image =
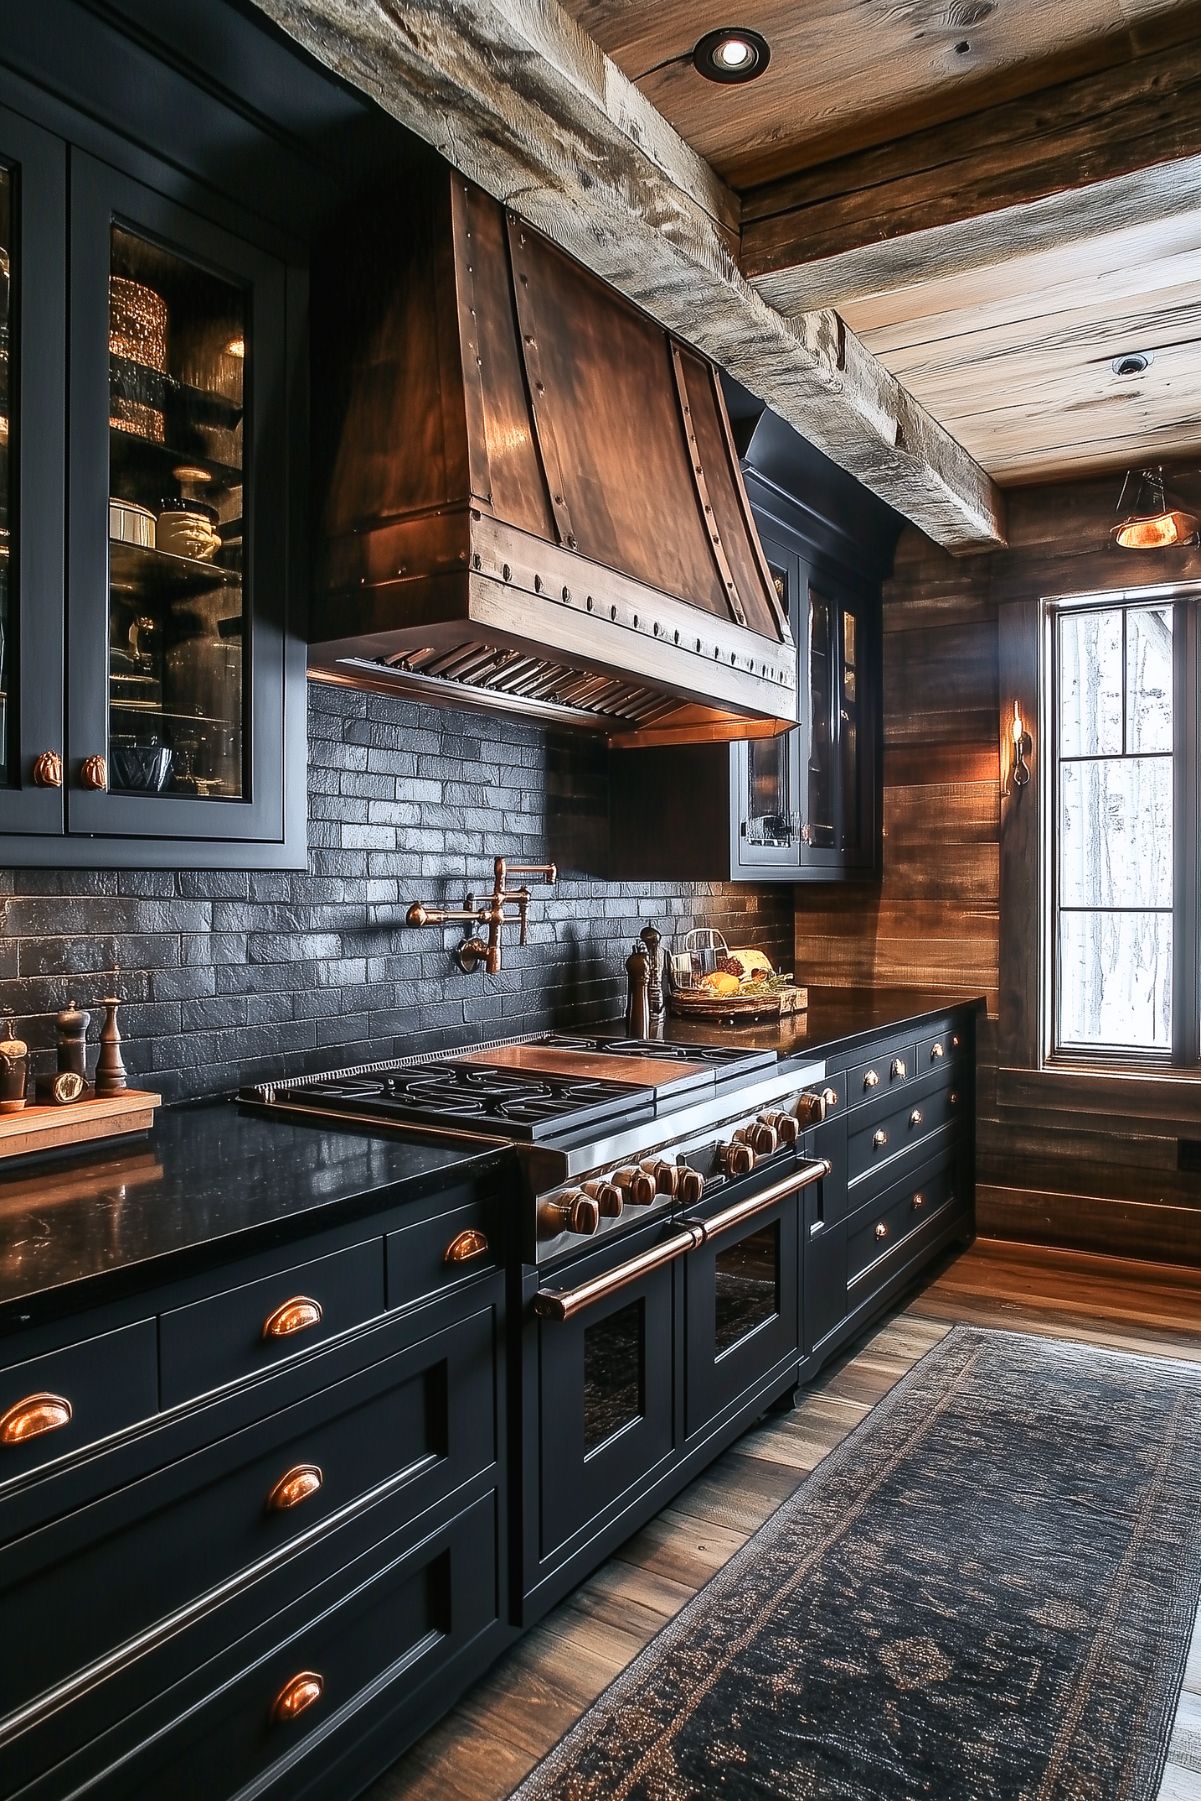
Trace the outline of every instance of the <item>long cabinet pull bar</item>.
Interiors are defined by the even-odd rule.
[[[832,1166],[827,1160],[819,1159],[803,1165],[787,1177],[754,1195],[745,1198],[705,1220],[694,1222],[702,1227],[703,1242],[713,1238],[831,1174]]]
[[[705,1234],[699,1224],[689,1224],[682,1231],[636,1255],[612,1270],[599,1275],[573,1289],[563,1291],[541,1290],[534,1295],[533,1311],[541,1318],[564,1321],[589,1306],[681,1256],[704,1242]]]
[[[543,1319],[564,1320],[701,1245],[717,1235],[831,1174],[831,1164],[824,1159],[807,1163],[774,1185],[738,1202],[709,1219],[686,1221],[671,1237],[573,1289],[563,1291],[539,1290],[533,1298],[534,1313]]]

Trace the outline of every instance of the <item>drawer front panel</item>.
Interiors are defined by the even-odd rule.
[[[852,1186],[887,1166],[895,1159],[965,1117],[963,1086],[949,1078],[953,1072],[948,1072],[948,1079],[934,1078],[920,1085],[912,1085],[904,1098],[896,1097],[899,1103],[886,1111],[874,1110],[861,1121],[855,1122],[848,1135],[848,1181]]]
[[[499,1265],[502,1252],[499,1240],[500,1208],[494,1196],[450,1208],[431,1219],[426,1218],[387,1235],[387,1305],[394,1309],[427,1298]]]
[[[0,1556],[0,1620],[24,1645],[19,1667],[6,1686],[5,1707],[17,1708],[249,1567],[298,1552],[322,1524],[378,1485],[405,1486],[415,1515],[495,1461],[495,1310],[490,1307],[332,1387],[12,1544]],[[291,1493],[280,1494],[280,1482],[317,1470],[320,1482],[296,1480]]]
[[[157,1345],[154,1320],[145,1320],[0,1370],[0,1484],[153,1415],[158,1407]]]
[[[410,1690],[431,1677],[498,1619],[497,1501],[491,1492],[405,1555],[388,1562],[365,1579],[356,1568],[342,1595],[282,1643],[249,1645],[243,1671],[130,1758],[112,1766],[86,1790],[91,1801],[214,1801],[248,1790],[264,1798],[304,1791],[323,1755],[321,1740],[335,1714],[394,1686]],[[296,1760],[303,1756],[314,1760],[297,1769]],[[344,1724],[354,1731],[353,1711]]]
[[[953,1159],[925,1173],[921,1180],[890,1195],[881,1205],[864,1209],[850,1223],[848,1234],[848,1279],[852,1283],[893,1250],[897,1244],[921,1226],[941,1209],[958,1199],[957,1162]]]
[[[919,1041],[916,1049],[917,1067],[919,1075],[949,1064],[967,1051],[965,1033],[963,1026],[954,1026]]]
[[[383,1240],[376,1238],[301,1265],[282,1266],[278,1273],[163,1314],[159,1321],[162,1406],[172,1407],[236,1380],[255,1375],[287,1357],[361,1323],[384,1310]]]
[[[866,1062],[853,1066],[846,1072],[847,1094],[847,1105],[852,1108],[872,1100],[914,1079],[916,1067],[915,1046],[911,1040],[888,1047]]]

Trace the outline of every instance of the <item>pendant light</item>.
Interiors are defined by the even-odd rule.
[[[1127,472],[1119,499],[1117,510],[1125,515],[1111,533],[1112,540],[1121,548],[1138,550],[1166,548],[1196,540],[1198,522],[1197,517],[1172,504],[1166,492],[1162,468]],[[1132,506],[1125,512],[1128,494],[1132,496]]]

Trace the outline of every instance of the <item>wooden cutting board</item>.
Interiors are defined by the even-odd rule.
[[[458,1057],[458,1061],[524,1070],[534,1074],[560,1075],[582,1080],[605,1080],[646,1087],[666,1087],[676,1082],[713,1075],[713,1071],[707,1064],[630,1056],[607,1056],[603,1053],[569,1050],[530,1044],[518,1044],[487,1051],[470,1052]]]

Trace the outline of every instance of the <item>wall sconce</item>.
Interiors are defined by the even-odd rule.
[[[1132,489],[1132,508],[1112,530],[1111,537],[1118,547],[1138,550],[1162,548],[1196,542],[1198,521],[1195,516],[1174,505],[1165,487],[1163,469],[1159,468],[1127,472],[1116,509],[1121,512]]]
[[[1010,731],[1013,748],[1013,760],[1010,777],[1011,784],[1014,790],[1021,790],[1030,783],[1031,775],[1028,759],[1033,750],[1033,741],[1021,714],[1019,705],[1015,700]]]

